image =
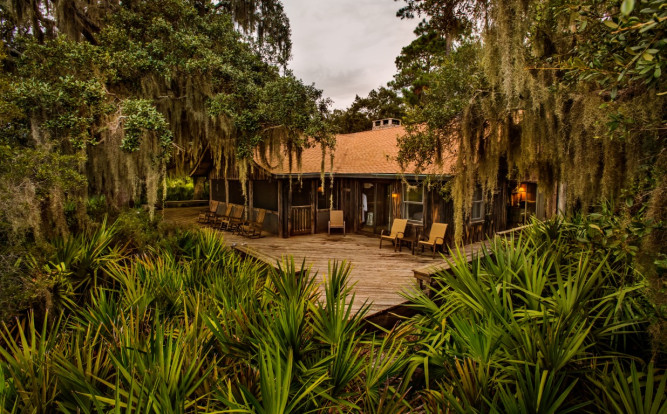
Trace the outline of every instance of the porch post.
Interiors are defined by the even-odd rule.
[[[557,214],[565,214],[566,206],[566,184],[559,181],[558,185],[558,189],[557,210]]]
[[[253,185],[253,181],[251,178],[248,183],[248,199],[249,213],[247,217],[248,222],[249,221],[253,220],[254,212],[254,208]]]
[[[229,182],[226,176],[225,179],[225,205],[228,205],[229,203]]]
[[[317,202],[317,193],[316,180],[311,180],[311,234],[316,234],[316,223],[315,223],[317,212],[316,204]]]
[[[291,177],[288,178],[287,195],[287,203],[286,207],[287,221],[287,233],[284,237],[290,237],[292,232],[292,216],[291,212],[292,206],[292,185],[291,181],[292,181]]]
[[[278,202],[277,200],[278,208],[278,233],[279,237],[284,237],[284,224],[285,222],[283,200],[283,184],[282,180],[277,180],[278,188]]]

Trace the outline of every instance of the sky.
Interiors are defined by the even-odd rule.
[[[417,24],[418,20],[401,20],[396,17],[396,11],[405,3],[392,0],[283,0],[285,11],[290,21],[292,36],[292,59],[289,66],[299,78],[308,84],[313,83],[334,101],[333,109],[343,109],[349,106],[357,94],[363,98],[373,89],[384,85],[391,80],[396,70],[394,62],[403,47],[409,44],[415,37],[413,31]]]

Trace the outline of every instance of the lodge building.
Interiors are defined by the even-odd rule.
[[[448,223],[447,242],[451,245],[454,233],[454,215],[453,202],[441,194],[442,183],[452,178],[455,154],[445,155],[442,166],[426,174],[416,174],[403,171],[397,160],[399,138],[407,132],[397,119],[374,120],[372,130],[358,133],[337,135],[333,163],[331,167],[328,154],[325,160],[325,179],[322,183],[322,150],[318,147],[305,149],[302,154],[300,166],[292,171],[285,165],[268,165],[257,156],[246,181],[244,193],[237,171],[224,171],[213,163],[210,153],[205,154],[192,172],[192,176],[206,176],[210,181],[210,199],[220,202],[219,212],[224,210],[227,203],[245,205],[251,220],[259,208],[265,210],[264,231],[283,237],[326,232],[330,210],[343,210],[347,232],[377,235],[390,228],[393,219],[408,218],[408,235],[428,230],[433,222]],[[547,199],[537,182],[518,182],[501,179],[491,200],[486,198],[480,188],[475,189],[472,208],[463,231],[465,244],[480,241],[493,234],[526,223],[531,214],[543,219],[555,212],[556,198]]]

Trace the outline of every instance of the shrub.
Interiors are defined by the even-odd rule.
[[[189,177],[183,177],[179,178],[167,178],[167,192],[166,201],[180,201],[191,200],[194,198],[195,188],[193,179]],[[203,192],[201,198],[204,199],[208,199],[209,189],[209,184],[207,180],[204,184]]]
[[[594,412],[606,412],[616,394],[600,394],[599,382],[606,378],[607,364],[614,359],[618,360],[619,375],[625,375],[632,361],[652,359],[646,331],[650,307],[645,299],[646,280],[633,267],[633,245],[618,244],[614,241],[587,238],[592,225],[593,235],[600,231],[589,218],[574,223],[559,218],[546,222],[536,222],[520,235],[506,239],[495,238],[484,253],[470,262],[462,252],[453,252],[450,270],[439,272],[435,277],[434,294],[430,297],[420,293],[409,297],[413,307],[421,312],[410,321],[417,339],[412,343],[411,370],[423,372],[424,395],[433,413],[447,407],[454,412],[573,412],[586,408]],[[653,384],[649,382],[646,397],[654,408],[661,405],[665,395],[653,393]],[[591,406],[596,399],[603,400],[604,404]]]

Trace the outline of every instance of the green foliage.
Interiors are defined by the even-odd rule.
[[[431,30],[418,36],[411,44],[403,48],[400,55],[396,59],[397,72],[394,76],[394,80],[390,82],[390,86],[401,91],[405,101],[410,105],[420,105],[423,93],[429,89],[434,76],[433,72],[437,69],[442,60],[447,54],[449,47],[447,41],[435,31]]]
[[[166,201],[182,201],[195,199],[195,195],[199,199],[209,199],[209,184],[208,180],[202,183],[198,183],[201,187],[200,193],[196,194],[195,183],[193,179],[189,177],[183,177],[179,178],[167,178],[166,182],[167,190]]]
[[[163,157],[171,155],[169,151],[172,143],[172,134],[163,115],[158,112],[151,102],[147,100],[140,99],[138,100],[126,100],[123,105],[122,110],[125,117],[124,123],[125,131],[125,136],[121,143],[121,148],[130,152],[139,150],[139,140],[147,131],[156,135],[162,150],[161,156]]]
[[[662,75],[666,65],[664,54],[667,43],[663,37],[667,23],[667,12],[662,1],[657,0],[636,2],[632,0],[622,0],[619,13],[608,15],[604,7],[597,7],[593,4],[585,4],[561,10],[562,13],[571,13],[570,19],[576,23],[576,32],[581,36],[596,36],[597,41],[594,45],[587,42],[578,43],[573,52],[574,56],[565,63],[576,78],[585,81],[593,81],[605,88],[611,89],[612,99],[617,98],[619,90],[638,82],[657,87],[659,93],[664,93],[665,84]]]
[[[246,164],[255,150],[285,146],[290,157],[309,143],[305,133],[318,142],[331,143],[326,114],[326,100],[321,100],[321,92],[288,74],[281,75],[279,65],[285,65],[290,53],[289,24],[279,0],[266,0],[249,3],[233,1],[208,4],[199,1],[171,0],[127,2],[101,1],[94,4],[83,1],[62,2],[39,0],[24,8],[23,2],[11,2],[0,8],[3,48],[0,54],[5,71],[0,79],[0,145],[6,145],[14,158],[22,152],[37,159],[24,158],[25,169],[44,166],[54,177],[42,198],[32,192],[43,183],[33,174],[23,175],[29,180],[6,188],[13,207],[6,209],[14,216],[21,216],[21,199],[31,204],[31,218],[18,227],[13,217],[1,217],[0,231],[10,230],[16,239],[42,236],[42,231],[54,228],[57,235],[66,234],[68,221],[82,228],[87,192],[104,195],[113,208],[146,203],[152,215],[164,197],[164,183],[168,167],[181,176],[210,149],[217,165]],[[39,158],[77,159],[64,169],[38,163]],[[52,215],[37,214],[47,209]]]
[[[138,222],[148,218],[130,210],[111,225],[101,225],[95,232],[83,233],[54,243],[49,264],[33,267],[29,278],[48,271],[56,281],[43,289],[51,298],[68,297],[58,306],[54,298],[48,305],[18,315],[18,319],[7,319],[0,337],[0,411],[71,412],[223,412],[300,412],[319,411],[350,412],[387,412],[382,407],[395,407],[395,412],[408,412],[403,392],[389,383],[406,366],[404,340],[399,334],[376,339],[365,332],[364,320],[368,307],[352,313],[354,297],[348,284],[350,265],[333,263],[323,285],[324,302],[320,304],[315,275],[289,260],[270,269],[231,251],[216,232],[198,230],[180,234],[172,243],[157,243],[158,234],[142,252],[126,239],[151,228],[151,222],[138,229]]]
[[[646,227],[605,214],[568,221],[561,218],[537,223],[511,239],[494,239],[485,253],[469,262],[463,253],[455,251],[451,271],[436,274],[433,294],[416,293],[408,298],[419,314],[388,331],[371,333],[364,322],[368,307],[352,312],[355,299],[348,263],[332,263],[320,284],[307,268],[288,259],[271,267],[243,258],[227,247],[218,233],[210,230],[193,230],[168,236],[144,214],[132,210],[112,224],[55,243],[47,264],[25,266],[26,279],[44,279],[42,297],[26,303],[16,319],[6,319],[0,338],[0,409],[9,412],[222,412],[307,412],[408,413],[418,408],[426,412],[661,412],[664,408],[665,369],[661,362],[645,365],[642,361],[661,359],[648,350],[647,324],[653,310],[645,297],[646,280],[635,270],[636,247]],[[126,238],[143,233],[153,237],[142,250]]]
[[[420,90],[419,99],[410,101],[406,123],[413,131],[402,143],[400,158],[406,163],[416,160],[418,169],[441,162],[444,151],[457,152],[456,171],[452,194],[455,205],[456,238],[460,239],[470,208],[473,189],[479,184],[490,194],[502,177],[535,177],[547,193],[554,193],[557,184],[565,184],[568,211],[593,205],[604,199],[620,200],[628,190],[657,197],[664,191],[664,116],[660,108],[664,108],[664,49],[665,9],[661,1],[592,0],[588,1],[494,1],[406,0],[406,6],[398,14],[403,18],[424,16],[424,27],[436,32],[433,36],[452,41],[450,47],[427,42],[423,46],[427,56],[436,62],[428,70],[419,66],[423,60],[417,57],[415,73],[404,83]],[[458,49],[467,47],[471,35],[482,40],[477,52],[457,60]],[[434,44],[434,52],[428,51],[428,44]],[[405,77],[400,69],[397,78]]]
[[[638,370],[636,365],[633,361],[629,367],[629,371],[616,361],[613,365],[613,371],[595,381],[602,391],[601,402],[609,405],[611,411],[617,413],[661,413],[667,411],[667,399],[666,394],[667,376],[650,363],[645,367],[645,371]]]
[[[444,157],[449,156],[458,143],[456,132],[458,128],[457,121],[460,115],[480,89],[486,87],[486,80],[479,67],[481,45],[473,39],[467,39],[448,55],[440,57],[438,66],[429,72],[428,88],[420,92],[419,103],[408,107],[405,119],[409,133],[399,139],[399,160],[405,163],[412,163],[420,170],[434,163],[442,162]]]
[[[20,148],[9,145],[0,145],[0,243],[6,246],[19,245],[23,242],[38,240],[44,236],[56,236],[65,227],[64,206],[59,204],[65,197],[63,193],[78,193],[85,185],[85,177],[76,169],[82,159],[79,155],[64,155],[40,149]],[[41,223],[46,216],[53,225],[45,229]],[[51,202],[58,207],[53,210],[46,208]]]
[[[434,413],[447,406],[454,412],[578,412],[583,409],[593,412],[614,412],[615,400],[644,401],[657,409],[662,403],[664,385],[652,380],[656,374],[652,365],[642,375],[633,367],[634,376],[651,375],[644,392],[638,384],[632,391],[627,388],[625,369],[632,360],[653,358],[646,348],[646,328],[651,310],[644,297],[645,280],[633,267],[633,256],[624,254],[622,245],[583,236],[598,226],[591,221],[574,223],[557,219],[535,224],[515,238],[493,240],[487,252],[471,262],[460,252],[454,252],[451,270],[437,274],[435,292],[430,298],[421,293],[411,297],[412,305],[423,314],[411,319],[417,337],[411,358],[412,371],[420,368],[424,375],[424,395]],[[614,392],[599,393],[599,389],[612,390],[607,365],[612,358],[619,361],[616,367],[620,379]],[[638,412],[626,405],[626,412]],[[594,408],[591,403],[599,400]]]
[[[364,98],[357,96],[349,108],[345,110],[334,110],[332,117],[332,122],[337,128],[339,133],[352,133],[365,131],[370,129],[373,121],[386,118],[394,118],[401,119],[405,114],[401,99],[394,90],[382,87],[370,91],[368,96]]]

